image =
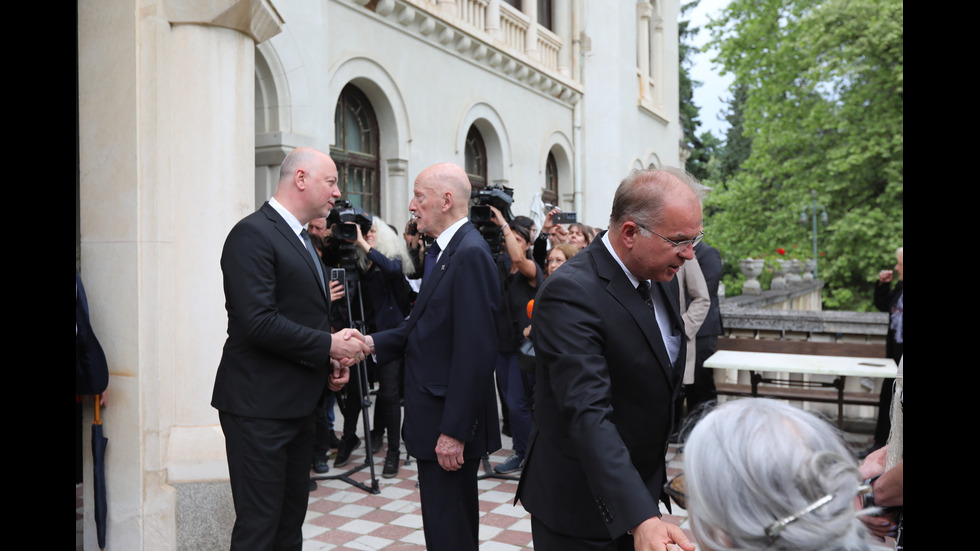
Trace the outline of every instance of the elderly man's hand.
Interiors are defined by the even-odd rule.
[[[455,471],[461,468],[464,462],[463,453],[465,443],[442,433],[437,441],[437,444],[435,449],[440,466],[447,471]]]

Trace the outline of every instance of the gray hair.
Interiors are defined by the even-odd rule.
[[[681,188],[687,187],[700,202],[707,194],[709,188],[703,185],[690,173],[674,167],[664,167],[657,169],[633,170],[620,184],[615,194],[610,219],[610,227],[617,227],[629,220],[637,221],[648,228],[657,227],[663,220],[663,207],[667,194]]]
[[[761,398],[747,398],[727,402],[707,414],[693,429],[684,449],[685,492],[696,542],[709,549],[768,550],[826,550],[847,551],[868,549],[862,524],[856,515],[854,500],[861,482],[856,462],[833,427],[813,414],[779,401]],[[830,501],[790,523],[775,537],[767,536],[767,529],[777,520],[798,513],[821,498],[830,495]]]
[[[411,256],[403,239],[380,217],[373,216],[373,227],[376,231],[376,242],[372,248],[391,260],[401,260],[403,274],[410,275],[415,271]],[[369,262],[367,255],[359,246],[356,250],[359,268],[366,270]]]

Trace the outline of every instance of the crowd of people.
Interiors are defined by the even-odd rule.
[[[717,406],[712,374],[702,364],[715,350],[722,326],[718,302],[721,255],[703,240],[701,202],[708,190],[685,172],[667,168],[632,172],[617,188],[607,230],[553,222],[560,209],[547,211],[540,232],[531,218],[491,208],[494,232],[479,230],[468,220],[471,186],[461,166],[445,162],[424,169],[414,182],[410,221],[400,233],[377,216],[346,205],[351,220],[335,218],[340,198],[335,163],[323,152],[301,147],[285,157],[275,197],[232,229],[221,257],[230,329],[212,397],[224,430],[236,516],[232,549],[300,549],[310,472],[329,473],[331,449],[337,449],[333,468],[345,467],[364,434],[373,456],[387,446],[382,477],[397,476],[402,447],[417,463],[426,546],[433,551],[478,548],[477,470],[481,459],[501,447],[500,431],[512,436],[513,454],[493,469],[499,474],[521,473],[516,499],[531,513],[534,549],[695,549],[684,531],[660,518],[675,503],[688,500],[694,534],[700,549],[866,549],[865,533],[893,535],[901,519],[880,508],[897,503],[891,492],[875,505],[864,507],[875,479],[889,490],[902,474],[877,451],[860,468],[829,424],[806,412],[772,400],[744,399]],[[685,442],[685,478],[668,482],[664,451],[670,440]],[[375,416],[369,422],[362,408],[376,384]]]

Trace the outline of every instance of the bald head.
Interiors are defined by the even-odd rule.
[[[439,163],[423,170],[415,180],[414,195],[409,208],[418,221],[418,230],[435,238],[452,224],[466,216],[471,192],[471,187],[465,171],[458,165],[451,163]]]
[[[674,169],[656,169],[632,172],[620,185],[615,194],[610,219],[609,240],[620,259],[633,275],[640,279],[663,281],[670,281],[685,262],[694,258],[692,243],[702,230],[702,216],[700,201],[706,188],[685,172]]]
[[[310,148],[297,148],[287,155],[280,168],[280,176],[275,198],[304,225],[314,218],[323,218],[328,215],[336,200],[341,196],[338,185],[338,177],[336,165],[326,153]]]
[[[610,228],[618,227],[628,220],[635,220],[649,228],[655,228],[663,222],[665,204],[672,199],[693,199],[699,202],[704,198],[707,189],[688,173],[674,168],[667,167],[659,169],[635,170],[622,181],[615,194],[610,219]]]

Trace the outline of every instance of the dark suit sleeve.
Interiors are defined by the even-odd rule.
[[[304,258],[288,247],[281,234],[251,223],[240,223],[229,233],[221,258],[227,309],[229,314],[229,332],[243,332],[229,341],[248,343],[248,345],[312,368],[328,366],[331,339],[323,305],[316,305],[318,300],[325,300],[315,282],[307,277],[308,268],[304,263]],[[282,314],[280,307],[285,302],[289,303],[290,309],[304,324]]]
[[[598,294],[605,293],[604,289],[586,287],[578,278],[552,276],[536,300],[533,323],[534,342],[539,368],[546,366],[546,377],[536,383],[547,382],[559,409],[557,413],[567,427],[567,442],[549,442],[553,445],[570,447],[562,453],[579,459],[592,495],[597,498],[599,509],[609,512],[606,526],[613,537],[622,535],[644,520],[659,514],[659,507],[631,460],[630,453],[617,429],[613,401],[613,390],[607,358],[623,357],[631,353],[627,350],[608,350],[609,342],[608,333],[618,329],[608,325],[609,314],[603,311]],[[549,412],[535,412],[545,416]],[[534,446],[547,444],[539,441]]]

